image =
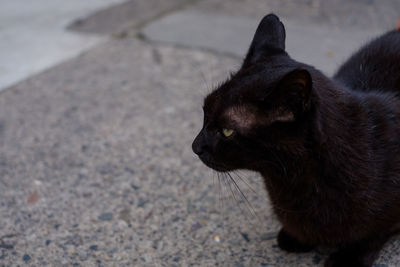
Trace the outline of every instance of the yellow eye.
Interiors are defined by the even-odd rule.
[[[224,128],[223,127],[222,132],[226,138],[227,137],[228,137],[232,135],[234,131],[232,129],[228,129]]]

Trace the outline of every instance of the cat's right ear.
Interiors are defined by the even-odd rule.
[[[290,72],[283,77],[279,82],[275,91],[271,97],[273,97],[274,101],[277,106],[274,110],[278,110],[277,116],[282,118],[275,120],[288,121],[293,121],[297,117],[310,108],[311,103],[312,79],[311,75],[307,70],[303,69],[297,69]]]
[[[285,52],[285,29],[283,24],[275,14],[269,14],[264,17],[261,21],[256,31],[249,49],[246,57],[244,63],[252,63],[264,55],[271,55],[276,53]]]

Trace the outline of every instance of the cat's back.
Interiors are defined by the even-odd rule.
[[[400,30],[399,30],[389,32],[367,44],[354,54],[342,65],[334,76],[334,79],[348,88],[353,90],[370,91],[389,91],[396,92],[400,91]]]

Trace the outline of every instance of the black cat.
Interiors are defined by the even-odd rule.
[[[400,100],[398,94],[400,90],[400,31],[392,31],[373,41],[352,56],[339,70],[332,80],[313,67],[293,60],[285,50],[285,29],[277,16],[270,14],[261,21],[242,66],[235,74],[205,98],[204,105],[204,125],[192,146],[194,151],[206,165],[220,172],[226,172],[237,169],[247,169],[262,173],[275,212],[283,226],[276,240],[282,249],[292,252],[306,252],[318,245],[339,247],[328,259],[324,266],[371,266],[385,242],[400,229]]]

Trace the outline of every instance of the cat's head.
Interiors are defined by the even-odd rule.
[[[194,141],[192,146],[193,150],[206,165],[218,171],[228,171],[236,169],[245,169],[258,170],[259,165],[274,161],[279,151],[292,151],[301,150],[306,138],[307,117],[311,109],[312,79],[305,65],[296,62],[289,57],[285,51],[285,29],[277,16],[271,14],[264,17],[257,29],[249,50],[241,68],[225,82],[205,98],[204,105],[204,123],[202,129]]]

